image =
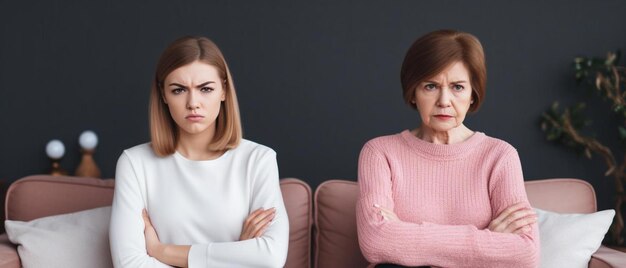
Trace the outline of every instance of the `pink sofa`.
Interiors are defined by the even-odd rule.
[[[358,191],[358,186],[356,182],[343,180],[329,180],[319,185],[315,192],[314,201],[315,256],[316,268],[365,267],[369,264],[361,254],[357,239],[355,208]],[[542,209],[564,213],[589,213],[597,211],[595,193],[591,185],[584,181],[576,179],[547,179],[543,180],[527,181],[525,184],[530,203],[535,207]],[[592,268],[617,267],[626,268],[626,253],[610,249],[602,246],[593,256],[589,264]]]
[[[311,267],[313,251],[315,267],[323,268],[344,267],[364,267],[368,264],[360,252],[357,240],[355,218],[355,206],[358,189],[356,182],[341,180],[330,180],[319,185],[314,197],[309,186],[303,181],[296,179],[282,179],[280,184],[290,221],[290,242],[286,267]],[[13,183],[7,191],[5,209],[6,219],[26,221],[46,216],[72,212],[111,204],[113,193],[114,181],[88,178],[66,177],[55,177],[40,175],[23,178]],[[527,190],[531,204],[539,208],[567,213],[587,213],[596,211],[595,194],[592,187],[584,181],[572,179],[551,179],[547,180],[530,181],[526,183]],[[591,260],[589,267],[626,267],[626,254],[602,246]],[[0,238],[0,268],[11,267],[20,267],[20,260],[15,247],[8,239],[5,233]]]
[[[37,175],[23,178],[16,181],[7,190],[5,206],[6,219],[13,220],[28,221],[46,216],[68,213],[98,207],[111,205],[113,196],[114,180],[110,179],[105,180],[90,178],[68,177],[56,177],[44,175]],[[280,180],[280,185],[289,218],[290,227],[289,252],[286,263],[286,267],[310,267],[311,261],[312,217],[312,192],[307,183],[297,179],[288,178]],[[0,268],[20,268],[21,264],[16,247],[8,239],[7,234],[1,234],[0,239]]]

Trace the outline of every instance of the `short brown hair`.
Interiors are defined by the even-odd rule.
[[[242,136],[242,130],[237,98],[232,77],[224,57],[215,43],[205,37],[187,36],[176,40],[167,47],[162,54],[157,64],[155,75],[151,88],[149,113],[150,117],[150,127],[152,147],[156,154],[160,156],[165,156],[174,154],[178,140],[178,127],[171,116],[167,107],[162,98],[164,89],[163,84],[166,77],[173,71],[180,67],[199,61],[210,65],[216,68],[222,81],[225,94],[225,100],[220,106],[219,114],[216,120],[216,132],[209,146],[210,150],[223,150],[235,148],[240,143]]]
[[[486,67],[484,54],[482,46],[477,38],[471,34],[453,30],[439,30],[427,34],[417,39],[409,49],[405,57],[401,70],[401,81],[405,102],[415,109],[417,108],[411,101],[414,99],[416,87],[425,80],[433,77],[455,62],[459,61],[463,63],[469,72],[472,91],[473,104],[469,107],[469,112],[473,112],[477,111],[484,99],[486,91]]]

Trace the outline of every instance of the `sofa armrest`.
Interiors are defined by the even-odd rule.
[[[614,250],[604,246],[600,246],[600,247],[592,256],[592,258],[589,264],[589,268],[601,268],[626,267],[626,253],[620,251]]]
[[[17,251],[17,247],[10,242],[6,233],[0,235],[0,268],[21,268],[21,263]]]

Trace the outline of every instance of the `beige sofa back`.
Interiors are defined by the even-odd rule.
[[[358,243],[355,218],[355,209],[358,192],[358,185],[355,181],[337,180],[329,180],[319,185],[314,195],[315,205],[314,221],[316,247],[315,252],[316,267],[322,268],[357,267],[365,267],[369,264],[362,255]],[[594,189],[589,183],[578,179],[550,179],[544,180],[527,181],[525,184],[530,203],[534,207],[564,213],[590,213],[596,211],[596,201]]]
[[[5,207],[6,219],[27,221],[47,216],[73,212],[98,207],[111,205],[114,191],[114,180],[110,179],[103,180],[99,179],[62,176],[56,177],[44,175],[37,175],[23,178],[13,183],[7,191]],[[312,214],[312,192],[308,184],[298,179],[288,178],[280,180],[280,185],[289,219],[290,227],[290,237],[287,261],[285,267],[310,267],[311,260]],[[19,267],[19,259],[15,259],[15,266]],[[13,256],[4,256],[5,259]],[[12,257],[17,258],[17,254]]]

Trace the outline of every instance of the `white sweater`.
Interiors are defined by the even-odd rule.
[[[167,157],[157,157],[148,143],[125,150],[117,161],[116,180],[110,227],[110,243],[114,267],[170,267],[147,255],[141,211],[146,208],[161,242],[180,245],[191,245],[188,259],[189,267],[282,267],[286,260],[289,236],[289,225],[279,185],[276,155],[271,148],[243,139],[237,148],[229,150],[215,160],[193,161],[185,158],[177,152]],[[238,241],[244,221],[249,214],[258,208],[268,208],[275,207],[277,212],[272,224],[260,238]]]

